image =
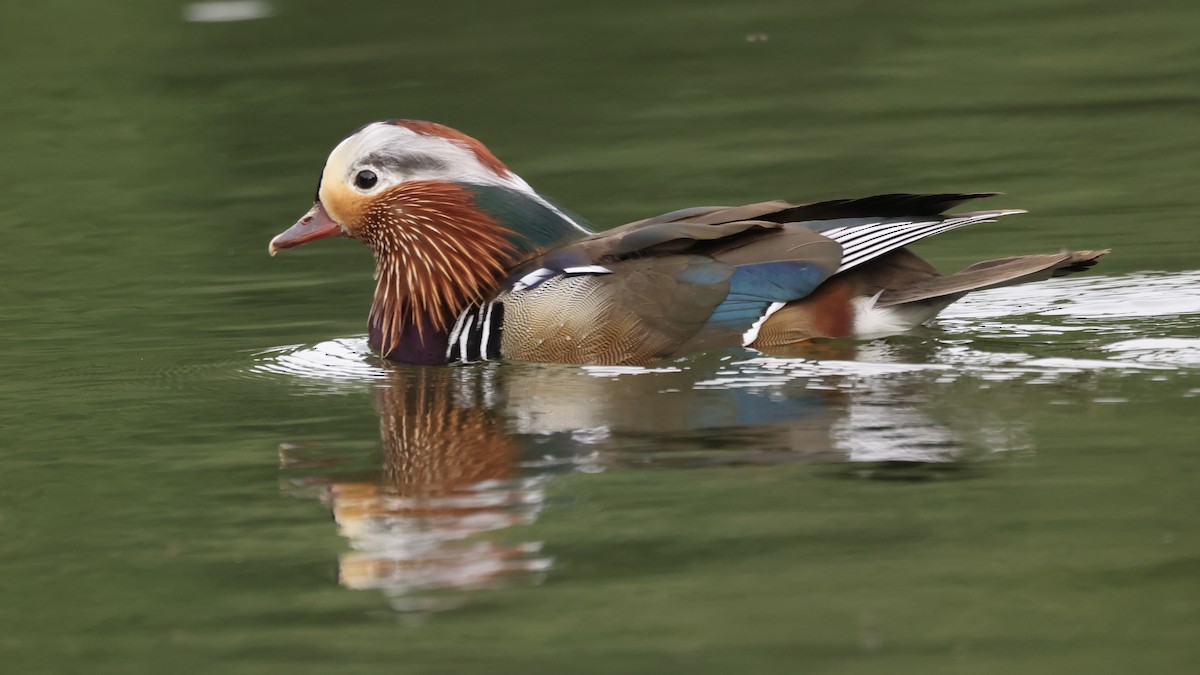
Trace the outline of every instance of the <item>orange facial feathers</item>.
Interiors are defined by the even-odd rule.
[[[363,216],[357,236],[374,251],[377,261],[377,287],[370,317],[382,328],[384,343],[381,347],[384,354],[395,344],[404,325],[423,325],[419,319],[428,318],[435,329],[444,330],[467,305],[478,300],[495,286],[507,267],[515,262],[516,248],[509,238],[515,235],[476,207],[469,192],[456,184],[439,181],[415,181],[398,185],[371,202]]]

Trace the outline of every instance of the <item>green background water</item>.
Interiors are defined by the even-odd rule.
[[[274,2],[271,18],[235,23],[185,23],[178,3],[7,3],[0,11],[1,267],[0,664],[10,673],[339,672],[1193,672],[1200,659],[1196,317],[1200,138],[1200,10],[1194,2],[553,3],[526,2],[422,4]],[[1071,247],[1115,249],[1085,282],[1051,288],[1048,316],[1022,309],[1027,290],[992,297],[1016,309],[990,314],[981,300],[919,335],[791,364],[745,364],[748,353],[674,363],[677,373],[608,374],[523,366],[438,373],[381,369],[360,348],[371,286],[369,253],[351,241],[326,242],[268,260],[265,242],[306,210],[325,153],[355,126],[394,116],[439,120],[473,134],[540,190],[603,227],[690,204],[840,197],[890,191],[1005,190],[995,204],[1034,212],[929,242],[920,250],[946,269],[986,258]],[[420,428],[452,409],[467,421],[442,436],[467,466],[484,447],[512,460],[472,475],[503,479],[480,493],[536,503],[503,527],[472,529],[467,540],[502,547],[540,541],[541,573],[486,574],[491,590],[448,582],[401,594],[339,586],[339,558],[365,540],[337,504],[337,485],[389,485],[427,446],[398,445],[385,431],[397,419]],[[398,515],[380,539],[410,551],[395,526],[427,534],[466,524],[433,509]],[[471,389],[454,400],[395,402],[389,393]],[[457,610],[414,612],[406,598],[452,598]],[[468,569],[470,552],[435,569]],[[1141,354],[1155,367],[1143,370],[1120,355]]]

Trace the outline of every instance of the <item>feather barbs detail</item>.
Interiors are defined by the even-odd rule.
[[[399,343],[401,333],[408,327],[414,327],[420,335],[427,327],[443,332],[466,306],[482,299],[485,294],[494,290],[508,266],[514,263],[517,250],[512,240],[515,234],[476,207],[470,193],[458,185],[441,181],[415,181],[401,184],[371,202],[356,235],[375,253],[377,284],[370,319],[382,335],[381,353],[386,354]]]

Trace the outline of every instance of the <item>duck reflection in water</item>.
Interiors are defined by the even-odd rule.
[[[381,467],[368,478],[325,475],[315,479],[352,551],[340,557],[340,583],[348,588],[381,590],[400,611],[428,611],[458,606],[469,592],[513,583],[537,583],[552,564],[552,557],[519,526],[534,524],[545,504],[545,480],[554,473],[599,471],[616,467],[698,467],[819,461],[862,468],[846,462],[955,464],[963,449],[955,432],[933,421],[913,405],[913,388],[900,376],[862,377],[813,371],[821,362],[787,359],[732,360],[717,354],[655,368],[594,367],[509,363],[445,367],[387,365],[374,396],[380,423]],[[289,474],[308,465],[294,450],[283,451]]]
[[[490,588],[521,575],[535,582],[551,561],[540,554],[540,542],[508,543],[490,533],[534,521],[543,504],[542,477],[521,473],[519,447],[494,412],[471,398],[463,399],[460,372],[446,368],[395,368],[376,393],[376,409],[380,419],[381,471],[370,479],[346,480],[327,476],[319,480],[341,534],[348,539],[353,551],[339,557],[339,583],[353,589],[379,589],[389,596],[397,610],[435,610],[456,606],[462,598],[454,592]],[[295,461],[285,453],[285,464]]]

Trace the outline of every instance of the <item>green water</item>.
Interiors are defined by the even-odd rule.
[[[1200,8],[1193,2],[791,2],[395,4],[274,1],[270,18],[234,23],[185,23],[180,4],[143,1],[8,3],[0,10],[1,265],[0,304],[0,669],[5,673],[459,673],[463,672],[1192,673],[1200,663],[1200,421],[1200,172]],[[945,269],[1010,254],[1110,246],[1115,251],[1088,275],[964,300],[927,331],[866,345],[835,345],[790,361],[743,352],[706,355],[645,372],[512,364],[446,369],[385,368],[366,353],[362,337],[372,284],[370,255],[353,241],[321,242],[270,260],[265,243],[307,209],[323,157],[344,134],[368,120],[398,116],[439,120],[479,137],[534,186],[603,227],[690,204],[840,197],[892,191],[1005,190],[990,206],[1028,208],[1031,214],[946,235],[920,250]]]

